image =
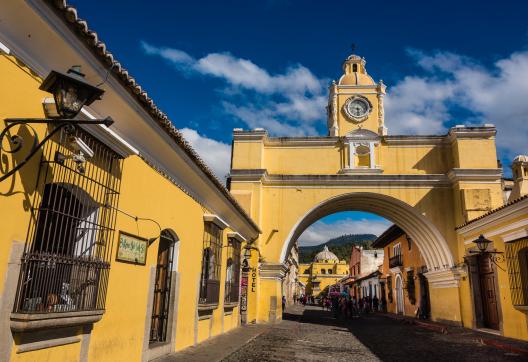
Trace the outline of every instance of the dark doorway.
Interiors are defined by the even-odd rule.
[[[478,256],[478,263],[482,303],[483,321],[484,327],[499,330],[499,322],[498,307],[497,303],[495,274],[491,258],[488,255]]]
[[[419,319],[430,319],[430,305],[429,292],[428,283],[426,278],[423,273],[418,273],[419,281],[420,292]]]
[[[177,240],[167,229],[161,232],[156,269],[156,273],[153,300],[152,318],[150,332],[150,343],[163,342],[167,342],[167,327],[168,323],[171,291],[171,279],[174,254],[174,247]]]

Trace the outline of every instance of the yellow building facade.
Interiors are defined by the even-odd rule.
[[[77,14],[75,9],[58,2],[9,1],[0,3],[0,112],[2,139],[0,195],[0,301],[1,309],[0,354],[3,361],[146,361],[196,344],[240,325],[241,307],[239,300],[240,265],[244,248],[259,235],[259,229],[189,146],[167,118]],[[85,107],[69,125],[48,119],[60,109],[49,92],[41,90],[44,78],[53,70],[64,71],[76,64],[80,64],[86,80],[104,90],[102,98]],[[50,137],[29,160],[25,161],[35,143]],[[113,118],[113,125],[94,124],[107,117]]]
[[[330,251],[327,246],[324,246],[323,250],[316,255],[311,263],[301,263],[299,266],[299,279],[306,287],[305,292],[307,296],[312,296],[317,297],[328,287],[335,284],[344,277],[348,276],[348,264],[344,261],[340,261],[335,254]]]
[[[390,313],[400,314],[411,317],[419,317],[427,320],[430,316],[430,306],[429,289],[426,277],[427,269],[425,262],[413,240],[398,226],[393,225],[382,234],[373,242],[372,246],[376,248],[383,248],[384,252],[384,256],[383,263],[380,269],[381,298],[386,311]]]
[[[471,318],[465,305],[469,297],[462,281],[467,273],[461,264],[464,255],[455,227],[504,204],[501,182],[502,170],[498,167],[495,140],[496,128],[489,124],[478,127],[455,126],[443,135],[391,135],[385,124],[384,99],[386,88],[383,82],[375,82],[367,73],[365,59],[352,54],[343,62],[343,76],[330,87],[328,106],[328,136],[300,137],[272,137],[263,129],[248,130],[234,129],[230,191],[261,228],[262,233],[257,242],[260,252],[259,271],[267,277],[260,280],[258,295],[259,303],[248,308],[255,308],[258,322],[268,322],[281,313],[275,300],[280,297],[276,291],[283,274],[281,269],[289,250],[307,227],[322,217],[341,211],[362,211],[375,213],[390,220],[402,228],[413,241],[423,257],[430,294],[432,319],[468,326]]]
[[[502,207],[492,210],[481,217],[471,220],[459,227],[457,231],[461,238],[461,247],[464,254],[464,266],[467,271],[467,277],[461,281],[461,293],[467,294],[468,298],[464,299],[462,308],[467,316],[464,324],[468,327],[496,333],[509,337],[528,340],[528,196],[525,194],[510,201]],[[479,246],[475,242],[481,236],[489,242],[482,245],[486,253],[481,253]]]

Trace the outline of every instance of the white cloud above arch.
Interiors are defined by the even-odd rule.
[[[386,103],[386,121],[390,133],[395,134],[417,133],[426,134],[445,133],[449,127],[455,124],[478,125],[486,123],[495,124],[498,130],[497,143],[503,157],[511,158],[520,153],[528,153],[526,139],[528,132],[528,51],[515,52],[508,56],[494,62],[492,66],[486,67],[475,60],[465,56],[449,52],[441,51],[428,53],[412,49],[407,51],[423,74],[419,76],[407,76],[390,88]],[[463,119],[454,119],[455,108],[464,109],[469,115]]]
[[[487,123],[494,123],[498,128],[497,141],[500,157],[507,160],[521,153],[528,153],[525,139],[528,133],[528,51],[519,51],[497,60],[493,64],[486,66],[467,56],[446,51],[426,52],[408,48],[407,54],[416,67],[416,75],[404,75],[394,84],[388,84],[388,93],[385,101],[386,109],[386,123],[390,134],[444,134],[451,127],[457,124],[476,125]],[[316,135],[325,130],[326,119],[325,110],[329,79],[315,75],[311,70],[300,64],[285,67],[283,72],[273,74],[251,60],[237,57],[228,52],[207,54],[202,57],[195,57],[182,50],[141,42],[144,54],[161,58],[171,64],[176,71],[188,77],[199,77],[219,79],[225,81],[225,87],[220,94],[219,105],[226,115],[240,121],[249,129],[261,127],[278,136],[295,136]],[[226,168],[226,143],[209,139],[188,128],[186,132],[205,160],[213,159],[215,172],[223,173]],[[464,118],[456,120],[457,110],[464,110]],[[205,155],[210,152],[224,154],[215,156]],[[218,142],[224,147],[216,147]],[[218,162],[219,157],[225,162]]]

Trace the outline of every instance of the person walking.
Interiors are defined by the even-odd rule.
[[[372,301],[373,306],[373,310],[374,312],[378,312],[379,305],[379,301],[376,295],[375,295]]]
[[[282,312],[284,315],[286,304],[286,298],[283,294],[282,299]]]

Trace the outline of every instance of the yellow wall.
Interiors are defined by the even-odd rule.
[[[119,204],[117,208],[129,214],[154,220],[164,229],[171,229],[179,238],[178,270],[179,275],[178,298],[175,302],[177,313],[175,351],[195,344],[195,339],[200,341],[239,326],[239,308],[235,307],[230,315],[225,313],[223,304],[226,273],[226,248],[222,248],[222,257],[219,306],[213,311],[211,320],[199,321],[196,334],[195,325],[197,314],[198,291],[201,268],[204,221],[203,215],[210,212],[180,189],[149,166],[139,156],[130,156],[124,160]],[[143,346],[147,319],[151,312],[147,307],[152,278],[157,260],[159,238],[148,248],[146,265],[135,265],[116,261],[115,256],[119,230],[146,238],[158,237],[161,232],[156,223],[134,219],[122,213],[117,214],[106,300],[105,312],[101,320],[93,325],[88,351],[89,360],[100,361],[134,361],[141,360]],[[21,171],[0,184],[0,238],[5,241],[0,244],[0,291],[4,292],[5,275],[13,241],[25,242],[30,218],[30,212],[40,157],[38,153]],[[42,100],[50,94],[37,90],[41,82],[29,69],[12,56],[0,55],[0,72],[2,80],[0,87],[0,119],[15,117],[27,117],[44,118]],[[33,361],[37,360],[72,361],[79,359],[81,343],[72,344],[17,354],[16,347],[11,350],[11,361]],[[36,125],[35,129],[41,140],[46,132],[46,127]],[[234,231],[228,228],[223,231],[223,244],[227,246],[227,233]],[[2,162],[12,162],[11,156],[3,156]],[[19,342],[19,336],[14,334],[15,344]],[[76,335],[82,338],[80,327]]]
[[[499,315],[501,323],[501,332],[504,336],[526,340],[528,340],[528,313],[517,309],[513,306],[510,289],[510,281],[508,273],[507,263],[504,259],[504,254],[499,254],[499,256],[495,270],[497,276]],[[487,226],[481,227],[465,235],[460,240],[460,246],[464,254],[469,255],[471,250],[473,251],[477,250],[476,244],[467,241],[476,240],[480,234],[484,234],[492,243],[487,249],[499,252],[505,252],[505,244],[500,234],[501,229],[510,228],[509,232],[515,232],[523,229],[523,224],[527,222],[526,214],[511,218],[507,221],[499,221]],[[475,321],[473,315],[473,297],[471,299],[470,279],[468,275],[461,282],[461,293],[466,294],[470,297],[462,299],[464,327],[473,328]],[[488,236],[490,233],[496,235]]]
[[[299,280],[306,285],[306,294],[317,296],[327,287],[335,284],[344,277],[348,275],[348,266],[345,261],[336,262],[336,261],[329,260],[328,262],[314,262],[307,264],[299,264]],[[319,284],[318,289],[314,289],[314,282]],[[304,273],[308,270],[308,274]]]
[[[392,241],[384,247],[384,258],[382,268],[382,278],[386,278],[389,274],[392,279],[392,302],[387,299],[387,311],[391,313],[397,313],[396,302],[395,274],[390,272],[389,263],[389,258],[394,256],[394,246],[400,243],[403,265],[400,269],[403,281],[403,286],[406,287],[407,274],[405,268],[413,268],[415,278],[414,282],[415,288],[415,295],[416,303],[412,305],[407,290],[404,290],[404,314],[408,316],[415,316],[420,303],[420,285],[417,275],[417,271],[421,269],[426,264],[416,244],[411,242],[411,250],[409,250],[409,243],[405,233]],[[386,293],[389,291],[386,283]]]

